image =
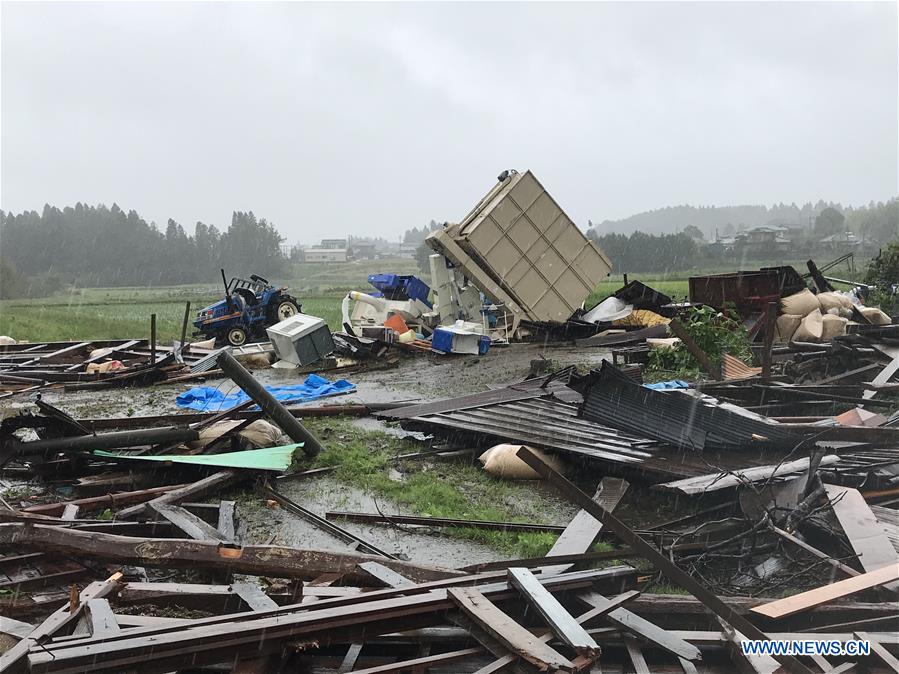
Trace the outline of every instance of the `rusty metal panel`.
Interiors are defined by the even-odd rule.
[[[741,312],[757,310],[767,301],[779,299],[781,294],[778,272],[774,270],[763,270],[759,271],[740,271],[732,273],[692,277],[688,279],[690,302],[701,303],[722,310],[728,305],[733,305]]]

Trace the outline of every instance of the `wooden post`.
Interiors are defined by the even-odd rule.
[[[684,345],[697,360],[702,368],[712,379],[721,381],[722,377],[721,368],[720,364],[714,364],[705,352],[701,349],[687,332],[684,326],[678,320],[674,319],[669,322],[669,329],[682,341]]]
[[[772,351],[778,308],[778,302],[769,302],[766,309],[765,320],[765,332],[763,345],[762,362],[762,380],[766,382],[771,380]]]
[[[189,345],[185,345],[187,328],[190,315],[191,302],[187,301],[186,303],[181,332],[180,341],[181,349],[183,353],[189,350]]]
[[[150,365],[155,364],[156,360],[156,313],[151,314],[151,325],[150,329],[151,333],[150,340]]]

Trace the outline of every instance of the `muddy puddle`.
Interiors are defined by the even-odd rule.
[[[361,524],[334,519],[338,525],[377,547],[399,558],[425,564],[454,568],[470,564],[508,558],[495,548],[443,534],[436,530],[377,524]],[[245,529],[247,542],[268,543],[274,535],[274,543],[296,547],[325,549],[348,552],[352,550],[345,541],[322,531],[313,524],[282,508],[257,507],[241,509],[242,525]],[[324,477],[316,479],[279,480],[277,489],[290,499],[321,515],[332,510],[394,514],[409,514],[391,501],[343,484],[331,478]]]

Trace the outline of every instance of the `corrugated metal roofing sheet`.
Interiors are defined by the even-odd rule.
[[[770,446],[793,446],[805,437],[794,429],[745,414],[677,392],[663,392],[636,385],[606,361],[600,370],[598,378],[585,397],[583,417],[588,420],[648,436],[682,449],[694,450],[713,449],[733,449]]]

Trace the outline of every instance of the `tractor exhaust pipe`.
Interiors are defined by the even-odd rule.
[[[226,277],[225,272],[223,268],[220,269],[224,288],[226,299],[227,304],[230,311],[234,312],[234,307],[232,302],[232,298],[228,288],[228,283]]]

